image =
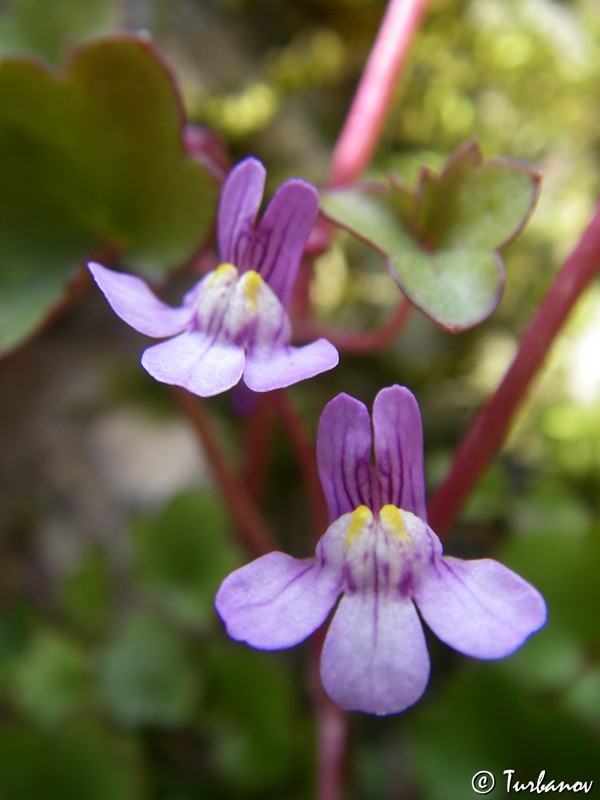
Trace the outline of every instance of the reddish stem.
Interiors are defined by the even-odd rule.
[[[300,467],[303,475],[312,512],[315,543],[327,529],[329,522],[327,508],[318,473],[314,447],[298,415],[283,390],[271,393],[272,401],[287,431],[295,450]]]
[[[214,426],[206,414],[202,404],[196,397],[180,387],[174,387],[175,394],[183,411],[196,433],[203,447],[217,482],[228,503],[230,510],[238,526],[241,540],[252,555],[261,556],[276,549],[267,527],[249,493],[227,462],[222,448],[216,437]]]
[[[247,423],[244,448],[245,452],[245,460],[243,480],[246,487],[255,502],[261,502],[264,498],[271,451],[271,444],[273,429],[270,405],[266,394],[258,397],[257,405]]]
[[[310,642],[311,648],[310,652],[312,667],[313,691],[317,724],[317,765],[316,800],[339,800],[343,795],[346,753],[348,741],[348,715],[336,706],[326,693],[320,679],[320,657],[325,635],[324,629],[320,628],[312,637]]]
[[[359,354],[368,354],[379,350],[393,342],[403,330],[408,321],[412,306],[405,298],[401,298],[384,324],[374,330],[362,332],[336,329],[310,323],[299,324],[295,327],[301,339],[312,339],[316,337],[325,337],[338,348],[346,353]]]
[[[433,497],[429,511],[431,526],[439,535],[450,528],[482,473],[501,448],[512,420],[532,381],[540,369],[551,345],[578,299],[600,270],[600,202],[586,230],[559,273],[522,337],[516,357],[494,395],[478,414],[459,447],[448,475]]]
[[[329,181],[329,185],[334,186],[348,184],[360,176],[370,161],[383,127],[393,99],[393,93],[407,56],[408,50],[426,7],[426,0],[390,0],[375,42],[333,153]]]

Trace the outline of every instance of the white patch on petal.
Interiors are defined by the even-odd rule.
[[[291,328],[288,316],[279,299],[256,271],[249,270],[240,275],[233,264],[223,264],[201,281],[196,300],[196,323],[198,330],[224,342],[234,344],[246,350],[250,349],[266,357],[275,346],[287,344],[291,337]]]
[[[394,590],[405,596],[410,595],[414,587],[420,580],[422,574],[432,567],[434,561],[441,553],[441,545],[425,523],[413,514],[390,505],[385,505],[376,516],[363,504],[350,513],[344,514],[332,524],[323,538],[323,551],[344,564],[347,588],[352,591],[365,590],[369,591]]]

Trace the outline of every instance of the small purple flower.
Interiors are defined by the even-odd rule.
[[[258,160],[249,157],[234,168],[224,184],[219,204],[217,228],[221,265],[198,282],[186,295],[182,307],[174,308],[161,302],[141,278],[112,271],[98,264],[90,264],[89,269],[116,314],[141,333],[157,338],[172,337],[145,350],[141,363],[150,375],[162,382],[181,386],[200,396],[212,396],[233,387],[242,377],[246,385],[257,393],[285,387],[333,368],[338,362],[338,352],[331,343],[323,338],[302,347],[290,347],[291,327],[287,310],[302,254],[318,212],[318,194],[313,186],[299,179],[288,180],[278,189],[258,224],[257,219],[265,184],[265,169]]]
[[[464,654],[483,659],[495,659],[509,655],[546,621],[544,599],[530,584],[493,559],[467,561],[442,555],[441,541],[426,523],[421,418],[415,398],[405,387],[395,386],[380,391],[373,406],[373,433],[368,409],[354,398],[341,393],[327,405],[320,420],[317,439],[318,468],[332,523],[317,545],[315,558],[299,560],[275,551],[233,572],[223,581],[216,598],[216,607],[231,637],[261,649],[278,649],[296,645],[322,624],[342,594],[327,633],[321,657],[321,677],[327,693],[341,708],[383,715],[400,712],[416,702],[425,690],[429,675],[430,663],[417,606],[423,619],[442,641]],[[373,444],[376,464],[370,463]]]

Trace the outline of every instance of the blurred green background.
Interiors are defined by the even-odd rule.
[[[304,800],[314,795],[315,731],[311,714],[308,646],[280,653],[259,653],[225,639],[211,602],[222,577],[247,559],[201,453],[166,387],[154,383],[136,363],[145,340],[114,317],[96,290],[89,289],[42,333],[0,361],[0,800],[203,800],[241,798]],[[478,663],[450,651],[431,637],[432,679],[418,706],[385,720],[352,713],[347,800],[462,800],[473,796],[471,775],[486,768],[499,779],[491,798],[505,797],[503,770],[514,769],[517,779],[595,780],[600,792],[600,358],[600,289],[596,284],[577,308],[521,413],[499,459],[491,466],[445,546],[458,556],[493,555],[533,582],[548,598],[549,624],[513,657],[498,663]],[[452,337],[415,312],[403,337],[374,357],[343,356],[339,369],[288,392],[312,434],[324,403],[342,389],[370,403],[380,387],[397,382],[410,386],[423,406],[429,490],[441,481],[470,417],[501,379],[529,317],[587,222],[600,184],[600,9],[594,0],[433,0],[410,55],[371,173],[379,177],[394,169],[411,182],[422,164],[437,167],[465,139],[478,138],[487,157],[503,155],[526,161],[543,174],[541,199],[525,233],[505,251],[507,290],[496,315],[474,330]],[[148,30],[176,77],[189,119],[219,132],[233,160],[253,153],[269,168],[269,188],[295,173],[323,186],[331,151],[386,4],[372,0],[140,0],[16,0],[0,4],[1,58],[39,59],[52,70],[61,70],[75,43],[117,30]],[[310,293],[320,320],[347,329],[370,328],[383,320],[399,297],[380,257],[341,234],[316,264]],[[275,438],[264,508],[284,550],[308,556],[312,547],[307,499],[291,447],[282,434]],[[245,431],[226,396],[206,402],[217,430],[235,463]],[[22,205],[32,198],[32,212],[20,224],[36,229],[36,198],[61,179],[34,168]],[[69,276],[85,254],[66,246]],[[159,264],[163,273],[185,259],[171,251]],[[27,292],[36,293],[44,266],[28,275]],[[4,260],[1,291],[9,291],[13,268]],[[207,208],[197,210],[200,245]],[[8,168],[8,155],[0,150],[0,169]]]

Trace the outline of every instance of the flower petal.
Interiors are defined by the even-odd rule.
[[[320,561],[313,559],[298,560],[280,552],[273,552],[254,561],[230,574],[222,583],[215,600],[216,609],[226,625],[228,635],[259,649],[277,649],[291,647],[304,639],[323,623],[341,591],[342,577],[340,572],[325,566]]]
[[[412,601],[393,592],[364,591],[344,595],[330,625],[321,656],[321,677],[325,690],[336,704],[345,710],[357,710],[380,715],[400,712],[416,702],[425,690],[429,675],[429,659],[422,627]]]
[[[288,305],[300,262],[309,236],[316,219],[319,205],[318,192],[310,183],[297,179],[293,179],[284,183],[275,193],[264,214],[250,246],[245,255],[243,264],[239,265],[241,269],[255,269],[275,292],[284,306]]]
[[[423,437],[420,411],[415,397],[407,388],[396,385],[379,391],[373,406],[373,420],[376,461],[382,505],[391,504],[410,512],[424,520],[427,519],[425,496],[423,457]]]
[[[317,459],[319,475],[332,521],[363,504],[372,509],[371,472],[371,445],[372,441],[370,416],[365,404],[342,392],[328,403],[320,418],[317,436]]]
[[[136,330],[149,336],[160,338],[177,334],[184,330],[192,319],[193,309],[186,306],[174,308],[163,303],[157,298],[142,279],[133,275],[119,273],[92,262],[88,267],[96,282],[114,311],[123,320]]]
[[[283,346],[274,348],[268,356],[257,351],[248,351],[244,376],[244,381],[249,388],[256,392],[263,392],[286,387],[319,374],[333,368],[338,364],[339,356],[335,347],[325,339],[321,339],[301,347]]]
[[[237,384],[243,372],[245,360],[243,349],[213,340],[198,332],[185,332],[180,335],[146,349],[142,357],[142,366],[156,379],[164,383],[180,386],[201,397],[207,397],[221,393]]]
[[[223,186],[220,197],[218,214],[217,229],[219,249],[222,261],[234,264],[240,270],[250,268],[245,254],[254,236],[254,227],[262,199],[266,175],[266,170],[260,161],[252,157],[245,159],[233,168]]]
[[[421,582],[414,589],[413,596],[425,621],[437,636],[448,645],[469,656],[485,659],[502,658],[512,653],[534,632],[542,626],[546,619],[546,605],[540,593],[526,581],[506,567],[491,559],[467,561],[445,556],[437,562],[435,567],[423,575]]]

